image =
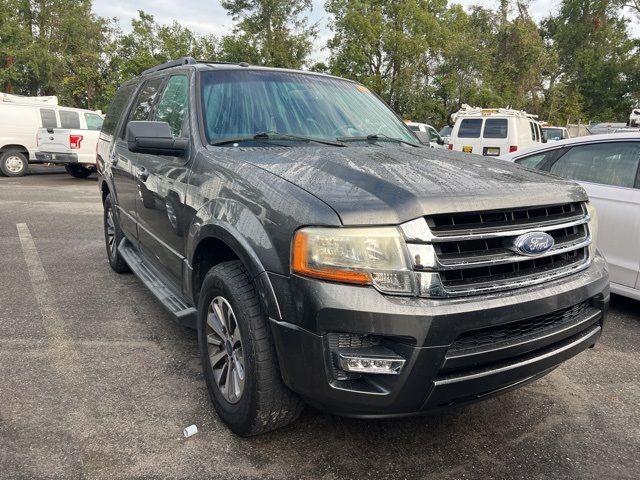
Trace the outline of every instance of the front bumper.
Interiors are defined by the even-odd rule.
[[[543,376],[564,361],[596,343],[601,333],[608,309],[609,297],[608,273],[604,259],[598,255],[587,270],[544,285],[474,297],[437,300],[382,295],[372,288],[341,285],[293,276],[289,278],[271,274],[270,278],[279,301],[283,321],[270,320],[281,370],[286,384],[312,405],[339,415],[366,417],[383,417],[419,414],[467,403],[510,390]],[[399,375],[382,375],[342,376],[335,365],[335,334],[374,337],[385,347],[404,358],[406,362]],[[486,337],[501,332],[502,337],[487,342]],[[470,335],[482,339],[477,345],[469,343]]]

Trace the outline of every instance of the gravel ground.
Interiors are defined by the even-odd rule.
[[[0,177],[0,463],[0,478],[97,478],[354,479],[465,478],[546,479],[586,479],[640,478],[640,302],[613,296],[611,314],[603,336],[596,348],[578,355],[546,377],[517,391],[441,416],[379,421],[341,419],[308,408],[295,425],[257,438],[241,439],[227,431],[211,408],[198,361],[195,332],[178,327],[134,276],[113,274],[107,263],[102,234],[102,211],[95,178],[76,180],[59,169],[36,167],[33,174],[19,179]],[[200,433],[184,440],[182,429],[195,422]]]

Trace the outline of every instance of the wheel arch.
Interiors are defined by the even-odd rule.
[[[233,226],[214,223],[200,226],[196,232],[190,231],[187,243],[187,266],[185,273],[185,288],[197,306],[203,279],[209,270],[220,263],[237,260],[243,264],[249,274],[260,297],[265,312],[272,318],[281,319],[280,309],[272,286],[267,273],[261,261],[250,245]]]
[[[16,144],[8,144],[1,147],[0,148],[0,155],[8,151],[12,150],[16,150],[25,155],[28,161],[29,159],[30,161],[30,156],[28,148],[27,149],[24,145]]]

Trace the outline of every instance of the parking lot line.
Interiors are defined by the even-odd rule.
[[[57,347],[68,352],[69,347],[64,330],[62,318],[56,304],[54,294],[47,274],[42,264],[40,257],[29,229],[25,222],[16,224],[23,253],[27,267],[34,295],[42,316],[43,327],[49,339],[55,343]]]

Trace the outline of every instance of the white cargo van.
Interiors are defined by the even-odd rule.
[[[540,123],[536,120],[536,116],[517,110],[502,108],[489,109],[473,107],[464,104],[461,110],[451,116],[455,122],[447,149],[488,156],[497,156],[514,152],[533,145],[545,142]]]
[[[14,177],[26,174],[28,167],[28,163],[39,163],[36,154],[38,150],[36,137],[39,128],[61,128],[100,131],[102,124],[103,118],[100,112],[58,106],[57,97],[25,97],[0,93],[0,174]]]

